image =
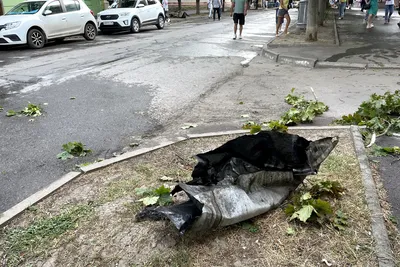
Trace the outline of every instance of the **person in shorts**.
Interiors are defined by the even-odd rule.
[[[236,40],[237,38],[237,27],[238,23],[240,25],[239,32],[239,39],[243,39],[242,38],[243,25],[245,24],[245,17],[247,14],[247,1],[245,0],[232,0],[231,10],[230,17],[231,15],[231,18],[233,13],[234,29],[234,35],[233,39]]]
[[[278,22],[276,26],[276,35],[277,37],[279,33],[279,29],[280,29],[283,22],[283,19],[286,19],[286,23],[285,27],[284,34],[288,34],[288,28],[290,24],[291,20],[288,11],[289,0],[280,0],[280,3],[278,11]]]

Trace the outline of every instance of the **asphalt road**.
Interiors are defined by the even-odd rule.
[[[157,30],[155,26],[146,28],[137,34],[122,33],[109,36],[100,36],[92,43],[78,37],[68,39],[62,44],[50,44],[40,50],[31,50],[25,47],[0,48],[0,105],[5,109],[0,114],[0,213],[6,210],[74,168],[76,164],[91,162],[99,158],[110,158],[114,152],[118,153],[139,137],[151,136],[167,125],[173,125],[176,118],[196,104],[197,99],[243,69],[241,62],[249,61],[259,53],[262,45],[274,37],[275,21],[275,11],[252,11],[247,17],[243,40],[232,40],[232,19],[226,15],[219,21],[214,22],[206,17],[166,26],[164,30]],[[63,144],[72,141],[80,141],[94,151],[90,156],[63,161],[56,158]],[[32,121],[27,117],[6,117],[6,110],[22,110],[29,102],[42,105],[45,113]]]

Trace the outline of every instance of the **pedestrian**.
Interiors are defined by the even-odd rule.
[[[365,28],[370,29],[374,27],[374,26],[372,22],[374,17],[376,17],[378,10],[378,4],[377,0],[370,0],[367,4],[369,3],[370,7],[367,12],[368,16],[367,27]]]
[[[245,23],[245,16],[247,15],[247,11],[248,7],[247,0],[232,0],[231,10],[230,14],[231,18],[233,14],[234,28],[234,35],[233,40],[237,40],[237,27],[238,23],[240,25],[239,30],[239,39],[243,39],[242,38],[243,27]]]
[[[286,19],[286,23],[285,27],[284,34],[288,34],[288,28],[290,24],[291,20],[288,10],[289,0],[280,0],[280,3],[278,11],[278,22],[276,26],[276,36],[278,36],[279,31],[282,25],[284,19]]]
[[[212,0],[208,0],[209,15],[209,20],[212,16],[213,6],[212,2],[214,2]]]
[[[213,20],[215,21],[216,16],[216,12],[218,12],[218,20],[220,20],[221,16],[221,7],[222,5],[221,0],[212,0],[213,2],[213,11],[214,9],[213,16]]]
[[[392,15],[394,11],[394,0],[386,0],[385,5],[385,23],[383,24],[388,24],[390,21]]]
[[[341,20],[343,19],[346,7],[347,0],[340,0],[339,13],[339,18],[337,19]]]
[[[364,9],[366,2],[365,0],[361,0],[360,7],[361,5],[361,12],[363,12],[365,8]]]
[[[354,2],[353,0],[348,0],[348,8],[350,11]]]
[[[165,18],[166,22],[170,22],[170,20],[168,16],[168,0],[163,0],[162,3],[165,15]]]

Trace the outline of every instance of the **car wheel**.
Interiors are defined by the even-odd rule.
[[[32,29],[28,31],[27,40],[27,42],[30,48],[37,49],[43,48],[45,44],[45,36],[43,32],[41,30],[37,29]]]
[[[165,21],[163,16],[161,15],[159,15],[158,20],[158,21],[157,25],[156,25],[158,29],[163,29],[165,24]]]
[[[130,31],[133,33],[138,33],[140,29],[140,24],[138,19],[137,18],[133,18],[131,22],[131,27]]]
[[[96,38],[97,32],[97,30],[94,24],[89,22],[85,25],[84,32],[84,38],[87,40],[92,41]]]

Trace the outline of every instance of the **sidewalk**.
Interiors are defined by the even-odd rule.
[[[400,48],[398,48],[398,41],[400,37],[400,31],[397,24],[400,20],[396,10],[389,25],[384,25],[384,10],[379,10],[378,17],[374,19],[375,28],[367,30],[363,19],[365,14],[358,9],[346,10],[345,16],[343,20],[337,20],[337,10],[330,11],[326,21],[325,26],[318,29],[318,41],[310,43],[304,41],[305,37],[304,33],[299,35],[293,34],[279,37],[264,48],[267,52],[271,52],[283,56],[310,59],[310,64],[316,67],[330,67],[367,68],[400,68]],[[293,24],[292,31],[293,33],[295,28]]]

